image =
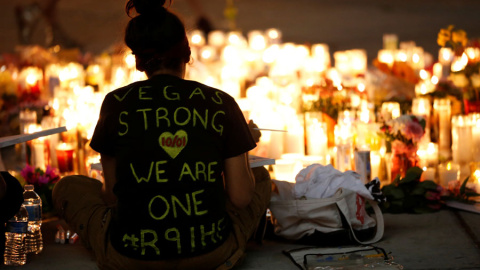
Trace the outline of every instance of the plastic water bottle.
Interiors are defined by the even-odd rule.
[[[34,190],[34,185],[25,185],[25,190],[23,194],[24,200],[23,204],[28,212],[28,227],[27,234],[25,240],[26,249],[27,253],[31,253],[36,254],[40,253],[43,249],[43,240],[41,231],[42,217],[42,203],[41,199],[38,194]]]
[[[5,266],[6,265],[18,266],[26,264],[26,259],[25,238],[28,227],[28,213],[25,207],[22,205],[19,210],[17,214],[7,222],[5,237],[6,239],[5,245],[4,262]]]

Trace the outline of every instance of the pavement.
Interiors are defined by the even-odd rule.
[[[382,248],[393,257],[393,261],[403,266],[403,269],[414,270],[427,270],[480,269],[480,214],[449,208],[428,214],[384,214],[385,228],[384,237],[378,242],[372,245]],[[27,270],[62,270],[66,269],[83,270],[93,270],[97,269],[94,258],[89,250],[85,249],[80,242],[73,244],[59,244],[54,242],[56,227],[60,223],[64,228],[68,228],[64,221],[53,217],[43,224],[42,229],[45,244],[43,252],[37,255],[28,255],[27,264],[21,267],[2,266],[6,270],[20,269]],[[298,269],[282,251],[306,247],[307,246],[294,243],[271,236],[264,239],[262,244],[252,241],[248,244],[246,257],[242,264],[235,269],[241,270],[261,270],[265,269],[288,270]],[[319,243],[319,247],[324,247]]]

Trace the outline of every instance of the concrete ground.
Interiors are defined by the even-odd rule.
[[[411,214],[384,214],[385,232],[383,239],[374,245],[382,248],[393,256],[393,261],[403,266],[403,269],[414,270],[480,269],[480,214],[455,210],[449,208],[435,213],[415,215]],[[28,256],[28,263],[20,268],[3,266],[3,269],[44,270],[59,270],[70,269],[79,270],[98,269],[92,256],[79,242],[75,244],[58,244],[53,241],[58,223],[67,228],[62,220],[52,219],[43,225],[42,231],[44,235],[45,247],[41,254]],[[260,245],[253,241],[248,244],[247,256],[242,265],[235,269],[255,270],[268,269],[284,270],[299,269],[281,251],[298,248],[307,247],[270,237]]]

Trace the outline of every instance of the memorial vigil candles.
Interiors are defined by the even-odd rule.
[[[451,162],[447,162],[449,163],[440,164],[438,167],[439,184],[444,187],[448,187],[448,183],[451,181],[455,181],[459,179],[460,168],[458,164],[455,164]]]
[[[63,143],[59,144],[56,150],[58,164],[58,168],[60,172],[60,173],[64,173],[73,172],[74,170],[74,154],[75,150],[72,144],[66,143]]]
[[[429,98],[423,97],[417,97],[412,100],[412,114],[414,115],[423,117],[426,120],[425,135],[422,137],[430,141],[430,122],[431,106]]]
[[[473,144],[472,132],[471,117],[467,115],[454,115],[451,120],[452,126],[452,154],[453,162],[459,164],[467,164],[471,162],[473,158],[472,148]]]
[[[473,113],[469,114],[471,116],[472,126],[472,148],[473,154],[472,152],[473,157],[473,161],[478,162],[480,162],[480,113]]]
[[[439,148],[439,155],[444,158],[448,159],[451,155],[451,104],[449,99],[443,98],[435,98],[434,101],[434,117],[436,122],[435,125],[436,135],[438,140]]]

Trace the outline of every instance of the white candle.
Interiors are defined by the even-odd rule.
[[[220,47],[224,46],[226,37],[224,36],[226,36],[224,32],[220,30],[213,30],[215,31],[211,31],[208,35],[208,44],[217,48]]]
[[[295,161],[290,159],[278,159],[275,161],[275,165],[273,165],[273,170],[275,179],[278,180],[284,180],[290,182],[295,182],[295,171],[294,173],[295,165]]]
[[[430,141],[430,122],[431,106],[430,101],[428,98],[424,97],[417,97],[412,100],[412,114],[423,117],[426,121],[425,134],[422,140],[427,142]]]
[[[325,158],[328,148],[328,140],[327,136],[326,123],[321,122],[321,113],[317,113],[312,115],[311,113],[306,113],[307,149],[307,153],[310,155],[320,156]]]
[[[444,48],[440,48],[439,53],[438,59],[440,64],[442,65],[442,73],[440,78],[439,76],[439,79],[443,78],[447,78],[450,73],[451,63],[453,59],[454,55],[454,53],[452,49],[451,48],[443,47]]]
[[[44,139],[40,138],[32,141],[32,164],[34,168],[39,168],[43,170],[45,170],[46,166],[45,151],[45,144]]]
[[[462,165],[470,163],[473,159],[472,154],[472,128],[469,116],[460,115],[452,116],[452,154],[453,162]]]
[[[435,181],[435,177],[436,169],[432,167],[424,167],[423,170],[423,172],[421,176],[421,181],[428,180]]]
[[[394,51],[392,50],[383,49],[378,51],[377,58],[379,62],[387,64],[390,68],[392,67],[395,59],[394,58]]]
[[[371,179],[373,179],[380,176],[380,170],[381,158],[382,160],[381,154],[377,151],[371,151],[370,155],[371,169]]]
[[[303,127],[297,126],[298,127],[289,128],[287,133],[286,134],[286,138],[285,153],[304,153],[304,134]]]
[[[472,117],[472,149],[473,161],[478,162],[480,162],[480,113],[473,113],[469,115]]]
[[[282,36],[282,32],[279,30],[275,28],[271,28],[266,30],[266,36],[268,40],[268,44],[270,45],[277,44],[281,44]]]
[[[262,32],[257,30],[253,30],[248,33],[248,40],[249,46],[252,50],[259,51],[263,50],[265,49],[267,45],[267,41],[265,37]]]
[[[457,164],[453,164],[450,162],[446,163],[448,164],[441,164],[438,166],[439,184],[444,187],[448,187],[448,183],[451,181],[457,181],[459,177],[459,167]]]
[[[321,70],[325,70],[330,67],[331,63],[330,58],[329,48],[327,44],[314,44],[311,49],[312,55],[312,57],[322,65],[323,65],[323,69]]]
[[[398,36],[395,34],[384,34],[383,37],[383,48],[386,49],[390,50],[394,50],[398,49]]]
[[[427,165],[430,166],[436,166],[438,162],[438,144],[434,143],[429,143],[426,151],[427,157],[426,155]]]
[[[449,99],[434,99],[434,112],[435,118],[437,122],[435,126],[436,132],[437,137],[439,145],[439,154],[443,157],[448,159],[451,155],[451,107]]]
[[[190,34],[190,44],[193,46],[197,46],[199,47],[204,45],[205,43],[205,38],[203,32],[199,30],[192,30]]]

